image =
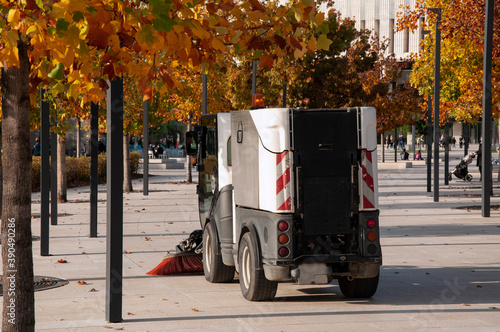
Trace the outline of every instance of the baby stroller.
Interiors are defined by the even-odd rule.
[[[462,158],[460,162],[451,173],[448,174],[448,179],[451,180],[452,178],[452,174],[454,174],[457,178],[462,179],[465,181],[470,181],[474,178],[473,177],[469,172],[468,174],[467,166],[471,163],[475,156],[474,153],[470,153]]]

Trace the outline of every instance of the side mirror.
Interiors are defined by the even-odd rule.
[[[192,156],[197,155],[198,151],[197,138],[197,133],[193,131],[191,131],[186,133],[186,141],[185,139],[186,145],[185,143],[186,149],[186,154]]]

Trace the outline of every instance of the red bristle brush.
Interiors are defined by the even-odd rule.
[[[193,252],[182,252],[178,253],[168,253],[167,255],[161,263],[153,269],[146,274],[150,275],[170,275],[186,273],[192,273],[203,272],[202,254],[197,254]]]

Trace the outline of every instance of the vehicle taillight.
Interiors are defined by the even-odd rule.
[[[289,226],[288,222],[284,221],[280,221],[278,224],[278,229],[283,232],[288,230]]]
[[[282,235],[279,235],[278,240],[280,244],[284,244],[288,243],[289,239],[288,235],[284,234],[280,234]]]
[[[287,257],[289,254],[289,249],[286,247],[280,247],[278,251],[279,255],[282,257]]]
[[[376,223],[375,219],[368,219],[366,222],[366,226],[370,229],[372,229],[376,227]]]
[[[367,237],[368,240],[372,242],[376,240],[377,238],[377,233],[373,231],[369,231],[371,232],[368,232]]]
[[[253,95],[252,96],[252,108],[264,108],[264,105],[263,98],[262,94],[255,94]]]

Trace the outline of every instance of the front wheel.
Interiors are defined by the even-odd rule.
[[[338,280],[341,291],[344,296],[350,298],[368,298],[372,297],[375,293],[378,287],[379,279],[379,274],[375,277],[371,278],[357,278],[350,280],[346,277],[342,277]]]
[[[220,246],[215,225],[213,222],[208,222],[203,233],[203,261],[204,273],[206,280],[212,283],[223,283],[233,281],[235,270],[234,266],[228,266],[223,263],[220,250]]]
[[[465,180],[469,182],[472,181],[473,177],[469,172],[465,177]]]
[[[239,266],[239,280],[242,293],[245,298],[250,301],[261,301],[272,300],[275,296],[277,289],[277,282],[268,280],[265,276],[260,258],[258,255],[258,251],[253,241],[250,233],[245,233],[241,240],[238,252]]]

